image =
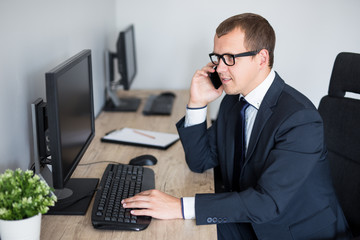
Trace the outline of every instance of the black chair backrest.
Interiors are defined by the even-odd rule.
[[[336,58],[331,76],[328,95],[322,98],[319,105],[319,111],[324,121],[325,141],[327,145],[328,155],[333,183],[339,200],[354,236],[360,236],[360,100],[353,98],[345,97],[345,92],[360,93],[360,54],[352,53],[340,53]]]

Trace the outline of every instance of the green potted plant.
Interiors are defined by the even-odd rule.
[[[30,170],[22,171],[21,169],[11,170],[7,169],[4,173],[0,175],[0,236],[2,240],[11,239],[28,239],[30,234],[36,235],[29,239],[40,239],[41,215],[46,213],[49,209],[49,206],[54,206],[57,199],[55,195],[51,193],[51,188],[37,175]],[[12,230],[17,235],[12,235]],[[30,232],[26,232],[28,228]]]

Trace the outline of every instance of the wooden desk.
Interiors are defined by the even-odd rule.
[[[202,174],[193,173],[188,168],[185,162],[184,152],[180,140],[167,150],[162,150],[147,148],[100,142],[100,138],[106,133],[114,129],[119,129],[123,127],[129,127],[147,130],[162,131],[172,133],[177,133],[175,124],[185,113],[185,109],[188,99],[188,90],[174,91],[177,96],[174,105],[172,116],[143,116],[142,111],[146,99],[150,93],[159,93],[159,91],[144,91],[138,90],[129,92],[121,92],[122,96],[131,93],[143,99],[137,113],[101,112],[95,122],[96,134],[93,140],[80,163],[80,164],[104,161],[115,161],[121,163],[128,163],[131,158],[144,154],[152,154],[159,160],[155,166],[151,166],[155,173],[155,178],[156,188],[164,192],[177,197],[188,196],[193,196],[197,193],[209,193],[214,192],[213,179],[213,171],[210,170]],[[91,212],[93,203],[93,199],[85,216],[42,216],[41,239],[49,239],[53,240],[62,239],[128,239],[126,240],[136,239],[217,239],[216,225],[196,226],[195,220],[161,220],[153,219],[148,228],[139,232],[99,230],[93,228],[91,222]],[[78,177],[101,178],[104,170],[108,163],[97,163],[97,164],[78,166],[72,177]]]

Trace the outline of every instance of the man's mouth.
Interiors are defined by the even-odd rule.
[[[225,84],[233,79],[229,77],[221,77],[221,82],[222,80],[223,84]]]

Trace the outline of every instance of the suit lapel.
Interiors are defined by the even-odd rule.
[[[272,109],[277,103],[279,97],[285,85],[284,81],[280,77],[276,72],[275,79],[270,87],[263,100],[257,114],[254,124],[249,143],[244,166],[246,165],[248,161],[251,157],[253,153],[262,131],[271,115],[272,115]]]

